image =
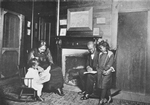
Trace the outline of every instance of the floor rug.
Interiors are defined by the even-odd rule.
[[[78,88],[74,88],[70,86],[65,86],[64,89],[65,96],[59,96],[59,95],[52,92],[50,93],[43,92],[42,97],[46,100],[42,102],[36,101],[31,101],[32,99],[30,101],[30,97],[26,97],[23,101],[23,98],[22,100],[18,100],[18,94],[19,86],[17,78],[13,80],[12,81],[7,83],[7,85],[4,81],[5,84],[0,86],[2,87],[1,88],[4,94],[7,104],[8,105],[98,105],[98,101],[100,100],[93,98],[91,98],[87,100],[80,100],[81,96],[76,93],[80,90]],[[130,101],[126,100],[123,100],[113,99],[113,102],[109,104],[104,104],[107,105],[150,105],[150,104],[146,103]],[[0,103],[0,105],[2,105],[2,103]],[[28,101],[25,101],[26,100]]]

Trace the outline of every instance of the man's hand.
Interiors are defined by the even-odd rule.
[[[89,65],[87,68],[88,73],[89,72],[93,71],[93,70]]]

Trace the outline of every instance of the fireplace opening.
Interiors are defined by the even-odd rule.
[[[66,84],[74,85],[78,85],[77,81],[78,77],[78,74],[79,70],[83,69],[85,68],[86,60],[86,56],[88,52],[88,50],[86,49],[62,49],[62,68],[64,79]]]
[[[86,62],[86,57],[84,56],[66,56],[66,68],[65,75],[66,73],[65,78],[65,83],[71,85],[78,86],[80,84],[78,80],[79,72],[81,70],[85,68]]]

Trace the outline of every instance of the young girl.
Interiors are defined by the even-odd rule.
[[[27,87],[32,87],[33,89],[37,91],[37,98],[39,101],[43,101],[42,97],[41,99],[41,94],[43,86],[43,82],[44,83],[50,80],[50,75],[49,70],[50,72],[50,67],[48,67],[45,71],[41,66],[40,68],[39,63],[37,59],[35,58],[34,58],[30,60],[29,65],[30,66],[27,73],[26,72],[25,78],[33,78],[32,81],[29,81],[33,83],[32,84],[28,83],[29,82],[25,79],[24,81],[25,85],[29,86]]]
[[[105,98],[108,97],[108,101],[107,101],[109,104],[112,100],[110,91],[112,79],[112,72],[114,72],[114,70],[112,66],[114,61],[114,56],[113,51],[112,53],[109,49],[109,44],[105,41],[101,41],[98,46],[99,50],[101,51],[99,55],[98,64],[98,88],[100,88],[102,90],[101,93],[101,99],[99,103],[101,105],[103,105],[105,102]]]

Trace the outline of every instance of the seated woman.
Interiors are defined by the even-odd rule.
[[[43,68],[45,70],[48,68],[46,67],[50,67],[50,69],[51,69],[49,73],[51,74],[51,77],[49,81],[45,83],[44,84],[43,90],[48,92],[54,90],[61,96],[65,95],[64,94],[62,89],[63,87],[64,82],[61,68],[57,66],[53,63],[53,61],[50,50],[49,49],[48,47],[47,49],[46,42],[44,41],[40,41],[40,42],[37,48],[35,48],[32,50],[31,51],[28,56],[28,61],[30,61],[30,59],[35,58],[39,60],[40,64],[39,66]]]

